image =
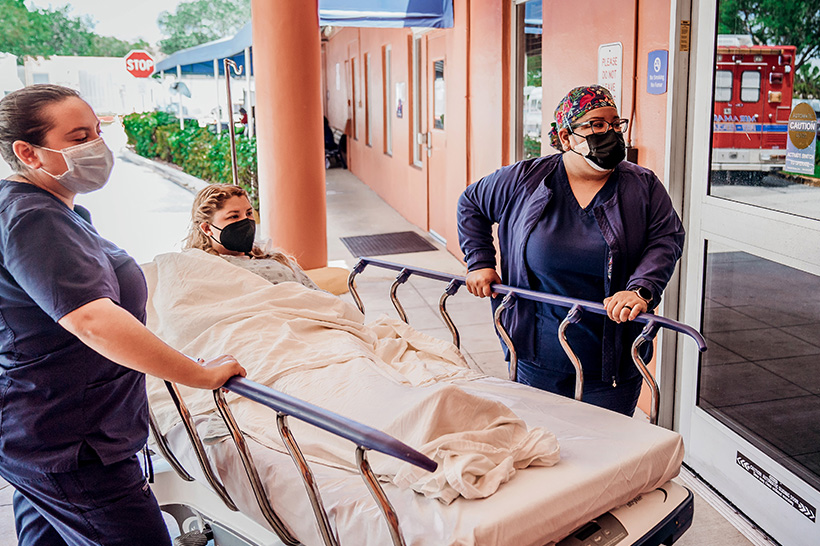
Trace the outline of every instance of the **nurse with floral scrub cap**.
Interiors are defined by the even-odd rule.
[[[600,85],[573,88],[557,106],[549,136],[551,145],[561,153],[523,161],[500,169],[468,187],[458,202],[459,241],[468,267],[467,290],[479,297],[494,296],[492,285],[496,283],[603,303],[608,316],[585,313],[581,322],[567,328],[567,339],[584,367],[584,401],[632,416],[641,389],[641,377],[631,360],[631,344],[642,326],[631,321],[641,313],[655,309],[680,257],[684,240],[684,229],[660,180],[650,170],[625,161],[624,132],[629,121],[620,117],[610,92]],[[574,396],[575,370],[559,343],[557,330],[569,309],[519,299],[504,318],[518,354],[518,382],[570,397]],[[499,277],[492,231],[497,223],[501,258]],[[647,344],[643,357],[650,357],[651,344]],[[501,298],[492,299],[494,309]]]
[[[146,443],[149,425],[144,373],[194,387],[214,390],[234,375],[246,373],[234,358],[226,355],[196,363],[158,339],[144,326],[147,288],[140,268],[126,252],[101,237],[74,205],[75,194],[91,192],[107,184],[114,157],[100,136],[100,123],[90,106],[73,89],[47,84],[29,86],[0,99],[0,154],[16,173],[0,183],[0,475],[15,488],[13,500],[18,541],[21,546],[171,545],[168,530],[135,455]]]

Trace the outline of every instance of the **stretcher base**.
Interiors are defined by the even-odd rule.
[[[688,489],[671,481],[656,490],[640,495],[628,503],[592,520],[555,544],[555,546],[645,546],[673,545],[691,525],[694,511],[694,496]]]
[[[657,546],[674,544],[691,526],[694,511],[693,494],[686,488],[672,481],[653,491],[640,495],[628,503],[592,520],[558,542],[551,542],[545,546]],[[211,490],[197,482],[186,482],[179,478],[162,458],[154,456],[155,480],[152,488],[167,519],[174,520],[168,527],[181,533],[196,529],[204,530],[206,523],[214,533],[213,546],[284,546],[275,533],[241,513],[230,511]]]
[[[156,455],[152,459],[155,475],[155,479],[151,486],[160,506],[173,539],[180,534],[194,530],[204,530],[206,525],[213,531],[213,541],[208,545],[219,546],[285,546],[274,533],[242,513],[229,510],[213,491],[198,482],[187,482],[178,477],[164,459]]]

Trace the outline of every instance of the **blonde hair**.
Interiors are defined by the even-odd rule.
[[[216,255],[220,255],[213,247],[211,238],[202,231],[199,224],[204,223],[212,224],[215,214],[224,207],[226,201],[233,197],[244,197],[249,199],[247,192],[239,186],[228,184],[211,184],[199,191],[196,196],[192,206],[191,221],[188,234],[183,243],[184,249],[195,248]],[[266,252],[254,244],[250,257],[254,259],[272,259],[293,269],[291,258],[280,251]]]

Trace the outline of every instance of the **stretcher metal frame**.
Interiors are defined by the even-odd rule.
[[[222,392],[229,391],[269,407],[276,412],[277,428],[305,486],[323,542],[327,546],[338,546],[339,541],[332,528],[313,474],[287,424],[288,415],[354,442],[357,465],[361,476],[387,523],[394,546],[404,546],[398,517],[371,468],[365,452],[371,449],[399,459],[432,472],[438,467],[434,461],[387,434],[309,403],[240,377],[234,377],[213,392],[215,404],[237,449],[258,505],[264,517],[280,540],[288,546],[301,544],[277,515],[266,494],[244,436],[237,424]],[[495,284],[492,291],[505,296],[493,315],[496,329],[509,350],[510,360],[510,379],[516,381],[517,361],[515,348],[502,322],[503,311],[512,307],[518,298],[567,307],[569,311],[559,328],[559,341],[576,369],[575,399],[581,400],[583,389],[582,365],[566,339],[566,331],[570,324],[580,322],[584,312],[606,315],[602,304]],[[369,265],[399,272],[390,289],[390,298],[401,320],[408,324],[407,316],[398,297],[398,288],[414,275],[448,283],[439,301],[440,314],[452,335],[453,345],[460,348],[460,335],[446,308],[447,299],[455,294],[466,281],[463,277],[371,258],[360,258],[348,277],[349,290],[359,310],[364,313],[365,307],[355,288],[355,278]],[[648,313],[642,313],[634,320],[646,325],[632,345],[632,359],[651,390],[650,421],[656,425],[659,402],[659,390],[656,382],[640,355],[640,346],[653,340],[662,327],[692,336],[701,351],[706,351],[706,343],[698,331],[684,324]],[[230,511],[239,511],[214,470],[192,417],[176,385],[166,381],[166,386],[177,409],[202,471],[213,491]],[[149,424],[159,452],[183,481],[195,480],[173,454],[165,437],[160,431],[153,413],[149,413]]]
[[[509,380],[517,381],[517,354],[513,343],[502,321],[503,312],[513,307],[518,298],[569,308],[568,313],[559,326],[559,342],[576,370],[574,398],[582,401],[583,385],[583,370],[581,362],[572,349],[566,337],[566,331],[570,324],[581,322],[584,312],[607,315],[603,304],[498,284],[492,284],[493,292],[505,296],[494,312],[494,322],[497,331],[509,351]],[[373,258],[360,258],[348,278],[348,288],[359,310],[364,313],[365,307],[355,288],[355,277],[369,265],[399,272],[390,289],[391,300],[402,321],[409,324],[406,314],[398,298],[398,287],[415,275],[448,283],[439,301],[439,311],[452,336],[453,344],[460,349],[460,335],[446,308],[446,300],[457,293],[458,289],[467,283],[465,277],[400,264]],[[701,353],[707,349],[706,341],[697,330],[685,324],[650,313],[641,313],[633,321],[646,325],[631,346],[631,358],[651,392],[650,423],[657,424],[659,405],[659,386],[639,353],[644,343],[652,342],[662,327],[693,337]]]
[[[289,546],[302,544],[288,529],[276,513],[266,494],[244,436],[238,426],[224,397],[223,390],[232,392],[268,407],[276,412],[277,427],[284,444],[297,467],[306,489],[324,544],[328,546],[338,546],[339,542],[331,526],[312,472],[287,424],[287,418],[290,416],[349,440],[356,446],[355,454],[359,472],[387,522],[394,546],[401,546],[405,544],[400,531],[398,518],[369,464],[366,451],[374,450],[399,459],[429,471],[437,469],[437,463],[398,440],[382,432],[299,399],[266,387],[245,378],[232,377],[221,388],[213,391],[216,406],[227,427],[238,451],[255,497],[264,517],[281,541]],[[239,511],[214,471],[192,417],[175,384],[165,381],[166,386],[177,409],[202,471],[214,492],[231,511]],[[187,482],[195,480],[173,454],[165,437],[160,431],[153,414],[149,413],[149,425],[159,451],[179,477]]]

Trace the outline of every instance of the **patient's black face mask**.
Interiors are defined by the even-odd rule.
[[[236,252],[249,253],[253,248],[256,227],[253,219],[248,218],[235,222],[229,224],[221,228],[211,224],[211,227],[220,231],[220,237],[217,241],[228,250]]]

